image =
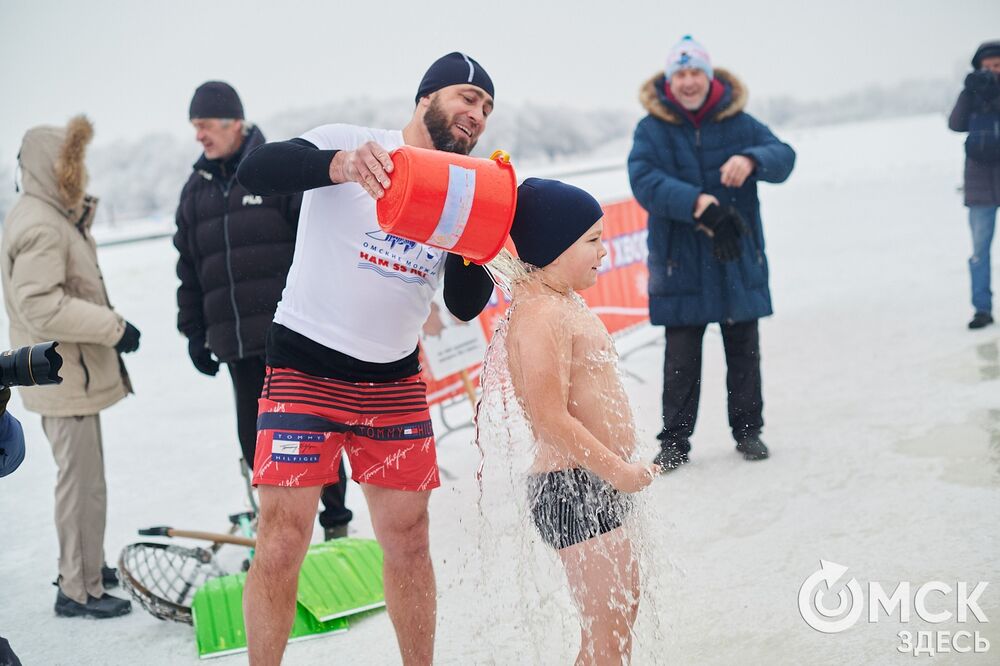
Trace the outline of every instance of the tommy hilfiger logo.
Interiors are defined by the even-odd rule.
[[[251,205],[262,205],[263,201],[262,197],[258,195],[248,195],[243,196],[242,205],[246,206]]]
[[[326,439],[322,433],[299,433],[274,431],[272,441],[271,460],[275,462],[294,463],[311,463],[318,462],[320,457],[317,451],[317,445],[322,443]]]
[[[371,426],[363,424],[354,425],[350,428],[354,435],[377,441],[394,441],[433,438],[433,431],[432,422],[428,421],[387,426]]]

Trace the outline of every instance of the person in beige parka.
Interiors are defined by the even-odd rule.
[[[106,517],[106,496],[100,412],[133,392],[121,355],[138,349],[140,332],[111,308],[97,259],[96,244],[90,232],[98,200],[84,192],[88,176],[83,158],[94,131],[86,117],[76,116],[64,127],[40,126],[26,131],[18,157],[23,191],[4,221],[0,254],[4,301],[10,324],[10,342],[13,348],[55,339],[64,361],[59,385],[20,388],[25,409],[39,413],[58,468],[55,496],[55,519],[60,546],[58,590],[55,611],[60,616],[112,617],[130,612],[130,602],[106,594],[105,587],[116,583],[114,570],[106,566],[103,547]]]

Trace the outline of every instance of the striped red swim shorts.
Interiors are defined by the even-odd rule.
[[[253,483],[291,487],[325,485],[337,481],[341,451],[346,452],[355,481],[393,489],[413,491],[434,489],[440,485],[433,430],[426,398],[426,384],[416,375],[397,381],[381,383],[356,383],[309,375],[292,369],[268,367],[259,405]]]

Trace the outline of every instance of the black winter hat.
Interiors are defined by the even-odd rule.
[[[993,57],[1000,56],[1000,40],[995,40],[982,43],[978,48],[972,59],[972,67],[977,70],[981,68],[982,60],[987,57]]]
[[[208,81],[199,86],[192,97],[189,110],[189,119],[210,118],[237,119],[241,120],[245,119],[243,106],[239,96],[234,88],[225,82],[217,81]]]
[[[494,98],[494,87],[491,78],[477,61],[460,52],[452,52],[440,58],[433,63],[422,78],[414,102],[419,103],[420,98],[431,94],[447,86],[462,84],[472,84],[482,89]]]
[[[516,211],[510,234],[521,260],[538,267],[545,267],[557,258],[599,220],[604,214],[600,204],[590,194],[579,188],[555,180],[528,178],[518,187]]]

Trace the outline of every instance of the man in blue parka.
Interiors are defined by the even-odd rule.
[[[688,35],[671,49],[665,70],[644,84],[639,97],[648,114],[637,125],[627,166],[635,198],[648,213],[649,306],[651,323],[666,327],[661,451],[654,461],[666,470],[687,462],[699,402],[703,335],[708,323],[720,323],[726,356],[729,422],[738,450],[748,460],[765,459],[769,452],[759,436],[763,425],[758,320],[772,312],[757,189],[757,181],[779,183],[789,178],[796,153],[744,110],[749,92],[739,79],[723,69],[713,69],[708,52]]]

